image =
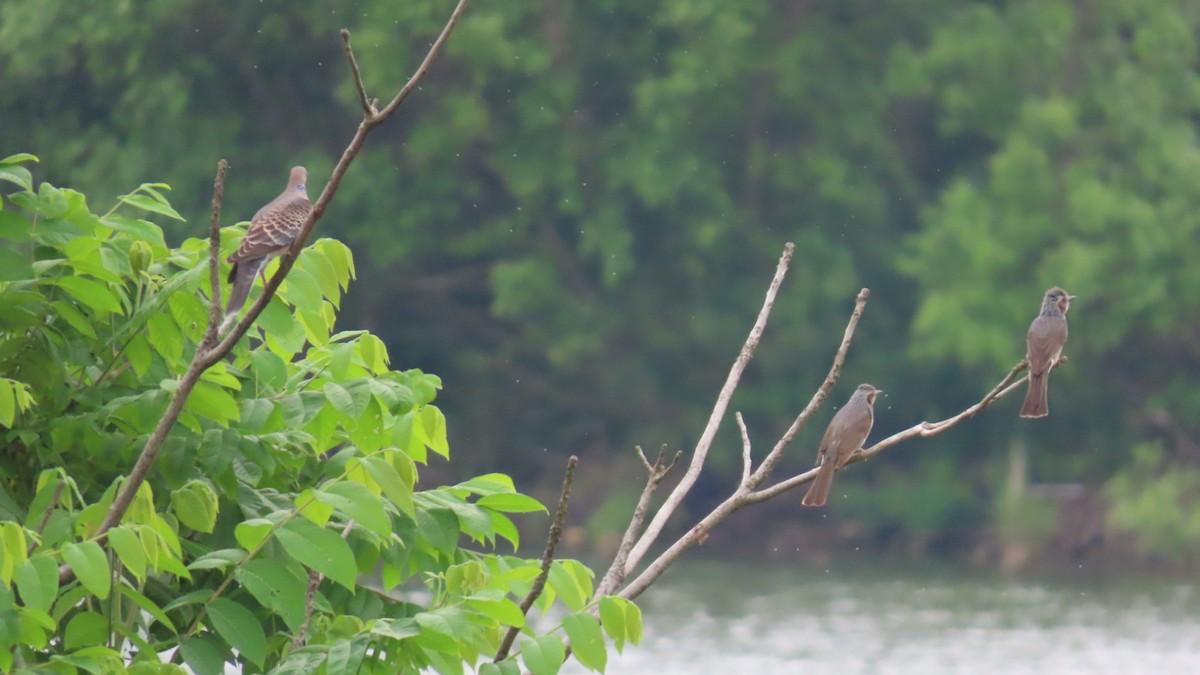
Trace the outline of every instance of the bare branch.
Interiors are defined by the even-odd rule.
[[[856,328],[870,295],[869,289],[863,287],[857,295],[855,307],[844,331],[843,339],[836,353],[828,373],[824,381],[787,431],[779,440],[771,452],[751,477],[747,484],[748,489],[753,489],[768,477],[782,456],[783,451],[789,446],[795,436],[813,414],[820,408],[840,376],[841,369],[855,332]]]
[[[351,47],[351,34],[346,28],[340,30],[340,35],[344,43],[344,49],[352,71],[354,81],[361,105],[364,112],[364,116],[369,118],[379,113],[368,99],[362,79],[359,67]]]
[[[568,461],[559,502],[549,531],[546,548],[542,560],[540,572],[520,606],[522,613],[526,614],[543,591],[565,523],[575,470],[579,461],[577,456],[572,455]],[[513,643],[520,630],[518,626],[512,626],[504,637],[493,662],[497,663],[507,658]]]
[[[766,477],[784,449],[803,425],[815,412],[837,380],[856,328],[870,294],[868,289],[863,288],[856,297],[856,303],[843,335],[843,339],[835,356],[826,379],[793,424],[776,445],[769,456],[749,478],[742,481],[732,494],[677,540],[621,591],[621,596],[630,599],[636,598],[658,579],[685,551],[704,542],[712,529],[738,510],[754,502],[753,486]],[[743,427],[744,454],[749,444],[748,435]]]
[[[199,349],[203,351],[209,349],[216,343],[218,328],[222,319],[220,275],[220,215],[223,198],[225,177],[229,164],[223,158],[218,161],[216,175],[214,180],[209,237],[209,256],[210,298],[209,321]]]
[[[747,429],[742,414],[738,411],[735,416],[741,435],[743,447],[743,467],[740,485],[746,485],[750,477],[752,468],[751,445]]]
[[[439,53],[447,39],[459,20],[469,1],[470,0],[459,0],[442,32],[431,46],[426,56],[412,77],[387,106],[376,116],[383,119],[392,114],[407,97],[425,75],[433,61]]]
[[[307,642],[307,633],[311,620],[314,607],[315,595],[317,589],[322,579],[322,575],[314,570],[310,570],[307,588],[306,587],[304,617],[301,625],[291,644],[292,651],[301,647]]]
[[[631,551],[625,566],[626,574],[636,567],[649,548],[655,541],[668,521],[697,480],[732,396],[738,385],[742,374],[754,354],[772,309],[779,288],[785,276],[794,251],[794,244],[789,242],[785,246],[762,307],[748,337],[735,361],[719,394],[707,424],[696,446],[688,469],[678,484],[659,509],[641,537]]]
[[[663,445],[656,460],[652,466],[648,461],[639,445],[636,450],[648,474],[647,480],[613,561],[601,582],[597,587],[595,596],[609,595],[623,583],[627,573],[627,559],[641,529],[652,497],[658,486],[667,476],[682,456],[682,451],[677,451],[669,464],[663,463],[667,447]]]

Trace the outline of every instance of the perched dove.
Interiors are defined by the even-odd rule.
[[[227,281],[233,285],[227,305],[222,331],[233,322],[245,303],[256,276],[262,276],[265,283],[265,266],[270,259],[283,254],[295,239],[312,209],[306,190],[307,171],[303,166],[292,167],[287,187],[280,195],[259,210],[254,216],[246,234],[237,250],[227,260],[234,264]]]

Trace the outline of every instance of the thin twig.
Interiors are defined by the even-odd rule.
[[[794,244],[788,241],[780,258],[762,307],[750,332],[724,383],[705,428],[697,444],[687,471],[659,509],[631,551],[626,562],[626,574],[635,567],[658,537],[666,523],[682,502],[698,478],[731,398],[739,383],[742,374],[754,354],[772,309],[779,288],[785,276],[794,251]]]
[[[575,471],[579,457],[572,455],[568,461],[559,502],[548,534],[547,543],[542,560],[540,573],[534,580],[529,591],[520,605],[522,613],[526,615],[544,589],[553,560],[556,549],[564,528]],[[493,660],[496,664],[507,658],[516,637],[520,630],[518,626],[512,626],[505,635]]]
[[[318,220],[334,197],[348,168],[361,150],[367,136],[374,128],[385,121],[423,78],[458,21],[469,0],[459,0],[451,16],[417,70],[387,107],[379,113],[363,119],[335,166],[326,185],[287,252],[281,258],[276,272],[267,282],[261,294],[230,332],[214,346],[197,349],[189,366],[182,376],[162,417],[148,438],[129,476],[96,532],[100,536],[120,521],[155,462],[168,434],[177,421],[193,389],[203,373],[229,353],[263,311],[294,264]],[[60,567],[60,585],[75,577],[69,565]]]
[[[751,443],[743,417],[740,411],[735,412],[735,418],[739,428],[741,436],[743,448],[743,466],[740,484],[745,485],[750,478],[752,466],[751,447]]]
[[[351,34],[346,28],[340,30],[340,35],[344,43],[344,49],[352,71],[354,81],[362,108],[366,117],[371,117],[379,113],[370,102],[366,93],[364,84],[362,80],[360,70],[351,47]]]
[[[442,48],[447,39],[459,20],[469,1],[470,0],[459,0],[447,23],[442,32],[431,46],[426,56],[412,77],[387,106],[378,113],[377,117],[386,118],[403,102],[421,80]]]
[[[678,450],[668,465],[663,460],[668,446],[664,444],[660,449],[658,456],[653,465],[647,460],[640,445],[635,449],[647,472],[647,480],[613,561],[601,582],[597,587],[595,596],[609,595],[621,586],[627,574],[626,565],[629,554],[639,535],[652,497],[657,488],[675,466],[684,453]]]
[[[209,254],[208,258],[210,283],[210,304],[208,325],[199,349],[208,351],[217,341],[217,335],[222,315],[220,275],[220,215],[224,192],[225,178],[228,166],[227,161],[223,158],[218,161],[216,175],[214,181],[209,234]]]
[[[304,616],[301,626],[291,644],[292,650],[298,649],[304,645],[307,639],[307,632],[311,621],[315,600],[315,593],[322,579],[322,575],[314,570],[310,570],[308,583],[305,596],[305,607]]]

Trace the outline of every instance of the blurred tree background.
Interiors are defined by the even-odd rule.
[[[734,402],[761,448],[787,426],[822,378],[860,286],[873,296],[833,401],[839,404],[860,380],[888,391],[877,410],[876,436],[955,412],[975,401],[1024,354],[1024,334],[1048,285],[1061,284],[1075,294],[1068,365],[1051,378],[1051,418],[1019,421],[1014,399],[937,439],[911,444],[849,473],[828,515],[884,538],[892,533],[946,547],[994,527],[1009,540],[1045,539],[1045,519],[1071,511],[1053,491],[1025,493],[1024,484],[1080,484],[1112,527],[1141,532],[1144,552],[1193,560],[1200,507],[1193,489],[1200,453],[1200,283],[1199,4],[1180,0],[874,1],[555,0],[473,4],[421,92],[361,155],[320,229],[352,246],[360,272],[340,321],[384,335],[396,365],[441,374],[462,472],[497,470],[554,483],[567,453],[581,453],[589,480],[621,497],[635,464],[632,445],[690,447],[755,315],[783,242],[796,241],[797,255],[762,345]],[[452,5],[444,0],[74,2],[70,0],[6,0],[0,7],[0,155],[29,151],[42,157],[41,177],[106,200],[145,180],[171,183],[173,203],[193,220],[173,241],[203,228],[216,158],[232,162],[225,214],[243,220],[280,189],[292,164],[306,164],[318,189],[361,115],[336,30],[350,28],[369,91],[384,95],[406,80]],[[702,484],[713,497],[735,480],[740,448],[732,423],[724,425],[718,473]],[[811,466],[828,410],[797,440],[784,472]],[[778,512],[814,525],[827,519],[800,511],[798,496],[783,498]],[[616,524],[631,505],[592,505]]]

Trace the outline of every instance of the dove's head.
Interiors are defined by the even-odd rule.
[[[307,171],[303,166],[296,166],[291,169],[289,180],[289,191],[294,191],[306,193]]]

